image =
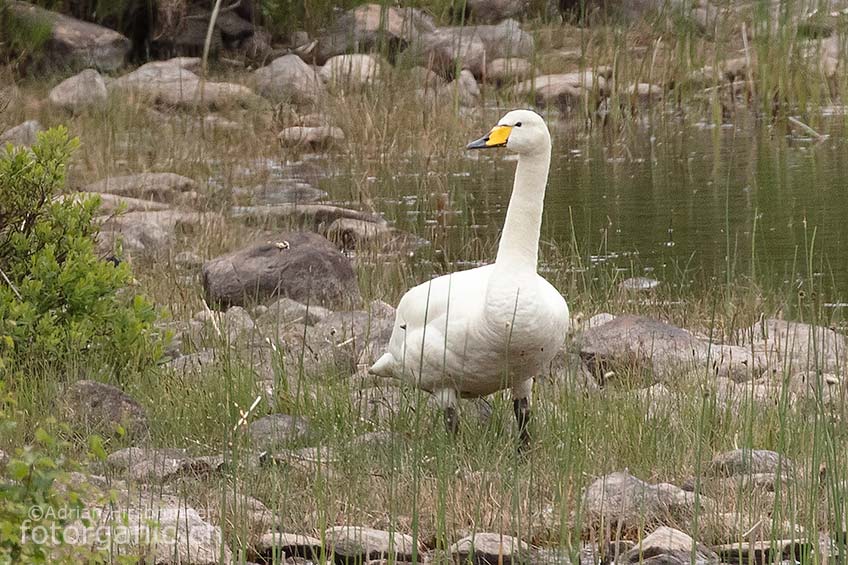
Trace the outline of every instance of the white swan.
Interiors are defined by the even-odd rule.
[[[400,301],[388,350],[369,370],[376,375],[399,378],[434,394],[444,411],[447,428],[455,432],[458,425],[455,407],[458,397],[484,396],[506,388],[511,389],[522,445],[529,441],[528,426],[533,378],[550,362],[564,341],[569,323],[569,312],[565,300],[555,288],[537,273],[538,249],[545,191],[550,164],[551,140],[547,125],[537,113],[527,110],[515,110],[506,114],[486,136],[468,145],[469,149],[505,147],[518,154],[513,190],[494,264],[438,277],[409,290]]]

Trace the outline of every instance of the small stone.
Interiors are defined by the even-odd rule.
[[[202,266],[203,260],[200,256],[193,252],[189,251],[184,251],[177,254],[174,258],[174,264],[182,268],[191,270],[198,269]]]
[[[191,179],[178,174],[164,172],[166,173],[143,173],[131,175],[109,177],[86,186],[81,190],[85,192],[106,193],[116,195],[159,200],[165,202],[171,202],[175,200],[183,193],[198,190],[198,184]]]
[[[649,563],[653,565],[672,564],[687,565],[717,565],[719,561],[718,555],[702,544],[698,544],[687,534],[679,530],[666,526],[662,526],[644,538],[632,549],[620,557],[617,563]]]
[[[62,398],[66,418],[76,427],[87,433],[96,432],[108,437],[115,434],[120,425],[131,439],[145,439],[149,433],[149,424],[144,408],[135,400],[116,387],[91,380],[80,380],[69,386]]]
[[[350,560],[392,559],[394,561],[411,561],[415,542],[411,536],[395,532],[394,533],[365,527],[353,526],[337,526],[326,529],[325,538],[328,548],[339,558]]]
[[[319,539],[304,535],[272,531],[263,534],[255,547],[256,552],[270,564],[275,557],[301,557],[318,561],[321,553],[322,545]]]
[[[529,555],[530,546],[518,538],[497,533],[488,533],[484,532],[465,537],[453,544],[448,551],[460,562],[466,562],[470,557],[473,563],[478,563],[482,565],[498,565],[521,562],[524,556]]]
[[[294,126],[283,129],[278,136],[278,138],[283,146],[306,146],[313,149],[325,147],[344,141],[345,137],[344,133],[340,128],[327,126],[321,127]]]
[[[633,277],[624,280],[619,283],[619,288],[626,291],[649,291],[656,288],[661,284],[657,280],[645,277]]]
[[[489,82],[500,84],[511,82],[515,82],[526,79],[532,72],[532,64],[527,60],[522,58],[512,57],[494,59],[489,62],[486,68],[485,79]]]
[[[736,449],[718,454],[712,459],[708,471],[711,475],[729,477],[739,475],[764,474],[775,474],[779,472],[785,475],[790,475],[794,469],[794,465],[792,461],[776,452],[767,450]]]
[[[309,430],[308,421],[303,418],[286,414],[272,414],[261,418],[250,424],[248,432],[254,445],[260,450],[271,451],[292,442],[301,441],[308,436]]]
[[[315,325],[331,313],[328,309],[318,306],[308,306],[290,298],[285,297],[278,300],[266,308],[264,313],[259,317],[258,322],[263,325],[289,325],[300,324]]]
[[[362,54],[346,54],[331,57],[322,68],[319,74],[323,81],[337,88],[358,88],[374,82],[379,76],[383,69],[389,64],[376,55]]]

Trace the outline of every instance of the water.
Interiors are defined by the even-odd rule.
[[[576,135],[554,125],[554,151],[542,235],[545,246],[569,251],[574,241],[585,264],[608,265],[634,275],[647,274],[664,282],[726,282],[749,276],[765,287],[796,288],[811,273],[823,292],[824,302],[837,305],[848,299],[848,142],[836,117],[822,142],[793,136],[788,131],[750,121],[744,125],[717,127],[669,122],[658,128],[640,126],[618,140],[603,132]],[[384,174],[369,180],[373,190],[382,197],[379,208],[400,225],[428,238],[433,236],[432,226],[444,223],[439,210],[452,215],[453,240],[437,241],[437,246],[450,246],[452,263],[474,261],[490,253],[503,220],[512,183],[514,162],[505,151],[490,151],[450,163],[443,172],[436,166],[427,173],[429,194],[422,195],[420,178],[411,162],[392,175]],[[447,206],[434,203],[441,191],[449,195]]]

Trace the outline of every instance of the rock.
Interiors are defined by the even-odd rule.
[[[233,189],[234,195],[239,196],[244,195],[248,196],[252,204],[306,204],[327,198],[327,192],[316,188],[305,182],[294,179],[271,179],[267,183],[248,189]]]
[[[308,422],[303,418],[286,414],[272,414],[261,418],[250,424],[248,432],[254,446],[263,451],[270,451],[283,447],[288,443],[300,441],[306,438],[309,432]]]
[[[261,325],[274,327],[296,325],[315,325],[332,313],[325,308],[318,306],[308,306],[292,299],[285,297],[276,301],[272,304],[259,316],[258,321]]]
[[[344,133],[340,128],[327,126],[319,127],[295,126],[283,129],[278,136],[278,138],[283,146],[308,147],[312,149],[325,148],[339,142],[344,141],[345,137]]]
[[[321,540],[304,535],[272,531],[264,534],[255,547],[256,553],[268,563],[275,562],[275,558],[286,557],[301,557],[318,562],[322,548]]]
[[[339,55],[329,58],[318,74],[324,82],[338,89],[356,89],[372,83],[378,79],[383,69],[388,63],[381,60],[379,56],[368,54],[352,54],[348,55]]]
[[[253,35],[256,27],[250,22],[244,19],[234,11],[221,11],[216,20],[215,25],[220,31],[223,41],[233,42],[245,39]]]
[[[414,398],[408,400],[404,398],[404,390],[396,386],[384,386],[380,387],[372,387],[351,391],[351,397],[352,415],[355,420],[371,422],[377,424],[387,424],[408,410],[415,407]]]
[[[653,418],[664,412],[671,402],[673,396],[670,390],[661,383],[658,383],[651,386],[633,391],[631,394],[641,406],[645,406],[645,415],[649,418]]]
[[[625,315],[583,333],[580,357],[596,378],[604,379],[617,370],[647,369],[652,372],[653,379],[664,380],[678,376],[687,369],[702,369],[707,368],[718,376],[728,377],[736,381],[746,381],[758,376],[761,371],[760,363],[754,358],[749,350],[743,347],[710,343],[708,339],[699,337],[686,330],[640,316]]]
[[[225,338],[228,343],[232,343],[244,335],[249,334],[254,330],[255,324],[248,312],[243,308],[239,306],[234,306],[227,309],[223,314],[219,313],[211,313],[211,320],[216,332],[221,332],[221,337]]]
[[[12,25],[28,26],[31,30],[48,24],[50,28],[50,36],[44,49],[49,64],[77,69],[92,67],[105,72],[113,72],[123,66],[131,48],[130,40],[116,31],[94,24],[78,20],[71,17],[52,12],[22,1],[10,0],[5,6],[17,23]]]
[[[319,235],[307,232],[289,232],[280,234],[276,241],[254,245],[208,261],[203,268],[203,285],[207,300],[211,304],[222,305],[242,305],[248,302],[283,296],[302,302],[335,308],[360,302],[361,298],[355,274],[348,259],[338,252],[329,241]]]
[[[214,350],[205,350],[203,351],[181,356],[165,364],[165,367],[173,371],[186,372],[200,371],[204,368],[214,365],[216,361],[216,355]]]
[[[518,21],[511,19],[507,19],[496,25],[483,25],[473,26],[470,30],[483,41],[487,59],[492,60],[500,58],[516,57],[529,58],[534,55],[535,43],[532,35],[522,30]]]
[[[392,251],[409,252],[429,243],[428,242],[409,233],[398,230],[383,223],[374,222],[350,218],[339,218],[332,222],[327,229],[325,234],[328,239],[337,245],[340,249],[349,250],[373,248],[378,248],[385,251]]]
[[[773,474],[780,473],[787,475],[793,474],[794,466],[792,461],[776,452],[767,450],[736,449],[718,454],[712,459],[707,472],[713,476],[721,476],[728,477],[738,475],[745,475],[767,473]]]
[[[763,359],[765,364],[779,373],[789,370],[796,371],[811,370],[839,374],[843,371],[847,348],[845,336],[829,328],[802,323],[773,319],[767,319],[754,325],[743,333],[738,343],[747,348],[752,348],[757,355]]]
[[[69,386],[62,396],[65,417],[70,421],[71,425],[86,433],[98,433],[107,437],[114,436],[119,425],[124,429],[128,437],[136,439],[146,439],[149,433],[149,425],[145,410],[139,403],[116,387],[91,380],[80,380]]]
[[[166,254],[179,235],[197,234],[204,226],[213,226],[221,221],[218,215],[170,210],[163,211],[138,211],[110,217],[102,224],[101,231],[98,235],[98,244],[102,251],[111,251],[119,241],[123,250],[132,254],[144,254],[155,256]]]
[[[621,290],[628,291],[649,291],[656,288],[661,284],[657,280],[645,277],[633,277],[621,281],[618,286]]]
[[[239,542],[245,541],[254,548],[261,543],[261,538],[266,532],[273,531],[278,525],[278,520],[275,512],[270,509],[261,501],[245,493],[244,488],[237,480],[223,484],[218,488],[207,489],[204,494],[194,498],[201,498],[205,504],[196,503],[198,508],[211,523],[219,525],[227,531],[232,531],[237,528],[239,532]]]
[[[530,6],[530,0],[467,0],[466,8],[475,20],[485,23],[496,23],[507,18],[520,18],[526,14]]]
[[[127,472],[127,478],[135,481],[155,483],[162,483],[185,477],[196,479],[209,476],[220,471],[224,465],[223,456],[208,456],[192,457],[187,455],[183,450],[165,449],[151,449],[129,448],[113,453],[107,458],[107,462],[118,470],[123,470]]]
[[[29,120],[7,130],[0,136],[0,141],[4,146],[10,143],[14,146],[30,146],[36,143],[38,133],[44,130],[43,126],[37,120]]]
[[[99,214],[109,215],[117,213],[120,210],[124,212],[145,211],[162,211],[171,208],[168,204],[151,200],[145,200],[105,193],[89,192],[77,192],[56,197],[55,201],[64,201],[69,200],[80,203],[87,199],[96,197],[100,199],[100,205],[98,209]]]
[[[323,204],[281,204],[277,205],[241,207],[234,207],[231,211],[232,216],[236,218],[251,218],[267,222],[272,219],[283,220],[286,225],[293,226],[300,226],[320,232],[326,232],[333,223],[342,218],[381,224],[387,223],[382,217],[365,212]]]
[[[289,54],[274,60],[267,66],[257,69],[253,75],[258,93],[263,96],[273,101],[288,101],[297,104],[314,104],[325,92],[325,88],[316,71],[295,54]]]
[[[395,561],[411,561],[415,544],[411,536],[395,532],[389,532],[365,527],[353,526],[336,526],[326,529],[325,534],[325,542],[329,550],[333,552],[337,557],[348,561],[378,559],[389,559]]]
[[[143,461],[152,459],[183,458],[188,456],[186,450],[179,448],[161,448],[155,449],[136,447],[126,447],[118,450],[108,455],[105,461],[113,468],[119,470],[129,470],[132,466]]]
[[[616,531],[616,527],[626,531],[634,531],[646,526],[665,524],[686,524],[696,510],[696,494],[687,492],[674,485],[664,483],[653,485],[639,479],[626,472],[616,472],[604,476],[593,482],[584,492],[583,499],[586,526],[590,528],[602,527],[609,531]],[[701,507],[700,512],[706,512],[712,501],[702,495],[699,500]]]
[[[531,75],[533,67],[529,61],[525,59],[517,57],[506,57],[493,59],[487,64],[485,73],[484,80],[497,84],[502,84],[520,81],[525,79]]]
[[[409,70],[409,74],[413,81],[413,83],[425,89],[434,89],[444,85],[445,83],[444,79],[436,73],[428,69],[421,66],[414,66]]]
[[[506,20],[497,25],[488,25],[449,27],[438,28],[434,31],[421,36],[417,42],[411,47],[409,56],[418,64],[430,69],[447,78],[453,77],[456,67],[469,70],[478,78],[484,75],[487,61],[500,58],[517,57],[529,58],[533,55],[535,47],[533,37],[520,29],[520,24],[513,20]]]
[[[183,503],[152,508],[129,508],[124,512],[104,512],[100,515],[113,518],[112,531],[119,532],[122,539],[130,540],[129,546],[120,548],[128,555],[136,554],[153,563],[164,565],[215,565],[232,562],[232,553],[224,542],[220,528],[205,522],[196,509]],[[96,532],[109,531],[108,525],[101,525],[90,536],[80,536],[88,540],[99,539]],[[152,539],[156,539],[155,543],[147,543]]]
[[[208,81],[204,83],[202,89],[200,78],[185,66],[192,58],[177,58],[166,61],[161,61],[145,64],[134,71],[110,82],[107,87],[110,92],[118,92],[125,96],[136,96],[160,105],[185,109],[204,108],[218,109],[236,106],[250,107],[261,106],[261,100],[250,88],[238,84]]]
[[[191,179],[174,173],[141,173],[131,175],[111,177],[106,178],[86,186],[81,190],[85,192],[106,193],[111,195],[130,196],[137,198],[151,199],[166,202],[173,202],[179,199],[181,195],[198,190],[198,184]]]
[[[173,261],[176,266],[189,270],[199,269],[203,263],[203,259],[195,253],[191,251],[183,251],[174,256]]]
[[[405,56],[412,57],[415,64],[419,65],[449,79],[453,77],[457,68],[470,70],[475,76],[481,76],[485,67],[486,57],[485,45],[481,39],[470,32],[459,31],[467,28],[440,28],[421,37]]]
[[[339,311],[331,314],[313,327],[307,327],[305,331],[299,330],[291,333],[286,341],[286,348],[292,358],[300,360],[302,356],[305,367],[316,368],[331,364],[341,370],[353,372],[358,364],[371,364],[384,352],[393,327],[393,316],[383,316],[376,313],[364,311]]]
[[[337,55],[356,52],[365,53],[385,46],[389,57],[393,59],[397,53],[405,49],[409,44],[423,33],[432,32],[435,28],[432,18],[421,11],[413,8],[388,7],[377,4],[365,4],[347,12],[338,19],[326,33],[318,39],[314,52],[315,62],[322,65],[330,58]]]
[[[625,553],[616,562],[620,564],[633,563],[648,563],[652,565],[670,565],[675,564],[684,565],[688,564],[697,565],[717,565],[719,561],[718,555],[702,544],[697,543],[687,534],[679,530],[665,526],[661,526],[643,539],[637,546]]]
[[[62,81],[49,92],[48,98],[51,104],[73,113],[77,113],[85,109],[94,108],[105,108],[108,96],[106,85],[102,77],[96,70],[86,69],[80,73]]]
[[[800,563],[804,561],[804,556],[809,555],[812,550],[811,544],[803,542],[797,539],[788,539],[784,540],[745,542],[738,542],[715,546],[711,549],[717,553],[722,563],[742,565],[752,563],[772,563],[785,562]]]
[[[646,83],[638,83],[630,86],[625,90],[625,94],[631,101],[631,105],[635,107],[648,108],[662,101],[664,90],[659,86]]]
[[[484,532],[474,534],[461,539],[452,545],[449,550],[457,562],[466,563],[470,558],[473,563],[487,565],[505,565],[524,562],[529,554],[530,546],[518,538],[501,534]]]
[[[445,92],[458,98],[461,105],[471,107],[479,104],[481,96],[480,90],[476,80],[471,72],[467,70],[463,70],[458,78],[447,85],[444,89]]]
[[[536,104],[543,107],[554,106],[566,111],[580,106],[585,98],[600,100],[608,95],[607,78],[606,71],[596,74],[591,71],[579,72],[538,76],[532,79],[519,83],[513,88],[513,92],[519,96],[534,95]]]

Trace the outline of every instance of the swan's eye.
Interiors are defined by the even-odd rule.
[[[522,123],[521,122],[517,122],[514,127],[521,127],[522,125]]]

